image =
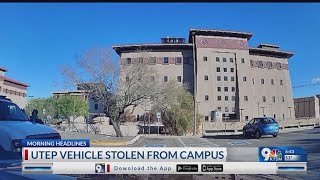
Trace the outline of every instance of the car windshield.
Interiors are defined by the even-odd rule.
[[[256,122],[258,122],[262,124],[271,124],[275,122],[271,119],[265,118],[256,118]]]
[[[14,103],[8,102],[0,101],[0,121],[28,121],[28,119],[24,112],[16,105]]]

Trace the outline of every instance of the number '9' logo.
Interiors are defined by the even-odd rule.
[[[268,148],[264,148],[261,150],[261,154],[265,159],[264,158],[265,161],[269,160],[270,156],[270,154],[271,150]]]

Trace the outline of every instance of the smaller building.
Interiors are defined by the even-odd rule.
[[[29,85],[7,77],[5,77],[5,73],[8,71],[5,69],[0,67],[0,95],[6,96],[6,97],[10,99],[15,103],[21,108],[23,109],[26,107],[27,101],[26,97],[27,95],[27,89],[29,86]]]
[[[320,93],[319,95],[306,97],[296,98],[294,99],[294,103],[295,117],[298,118],[319,118],[320,116],[320,99]]]
[[[54,98],[58,98],[62,96],[68,95],[72,96],[76,96],[88,101],[89,106],[88,113],[89,111],[88,119],[90,123],[91,121],[91,120],[97,117],[103,116],[105,115],[104,111],[104,107],[102,103],[100,103],[97,101],[88,97],[88,91],[82,90],[75,90],[73,91],[60,91],[52,92],[52,94]]]

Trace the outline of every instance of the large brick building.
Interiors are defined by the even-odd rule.
[[[19,106],[21,108],[25,108],[27,101],[26,97],[27,87],[29,87],[29,85],[7,77],[5,77],[5,73],[8,71],[5,69],[0,67],[0,95],[6,96]]]
[[[293,56],[293,53],[280,50],[278,45],[265,44],[261,44],[257,47],[249,47],[248,42],[253,35],[252,33],[231,31],[198,29],[190,29],[187,43],[184,38],[162,38],[162,43],[152,44],[125,45],[113,46],[113,48],[121,58],[121,66],[127,66],[133,63],[147,63],[154,67],[159,73],[161,78],[164,83],[170,80],[175,80],[181,83],[188,82],[191,86],[191,92],[195,94],[197,104],[199,111],[203,116],[203,121],[216,121],[215,112],[221,112],[226,120],[248,120],[254,117],[263,115],[275,117],[277,120],[290,119],[294,119],[294,113],[291,117],[291,110],[294,106],[292,92],[290,76],[288,66],[288,59]],[[134,115],[142,115],[144,112],[144,106],[139,107],[134,110]],[[143,55],[141,54],[142,50],[147,50],[149,56]]]

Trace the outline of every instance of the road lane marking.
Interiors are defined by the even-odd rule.
[[[213,143],[205,139],[199,138],[202,140],[209,143],[210,144],[211,144],[215,146],[220,146],[218,145]]]
[[[179,138],[178,137],[179,142],[185,147],[186,147],[186,143],[185,145],[182,140]]]

